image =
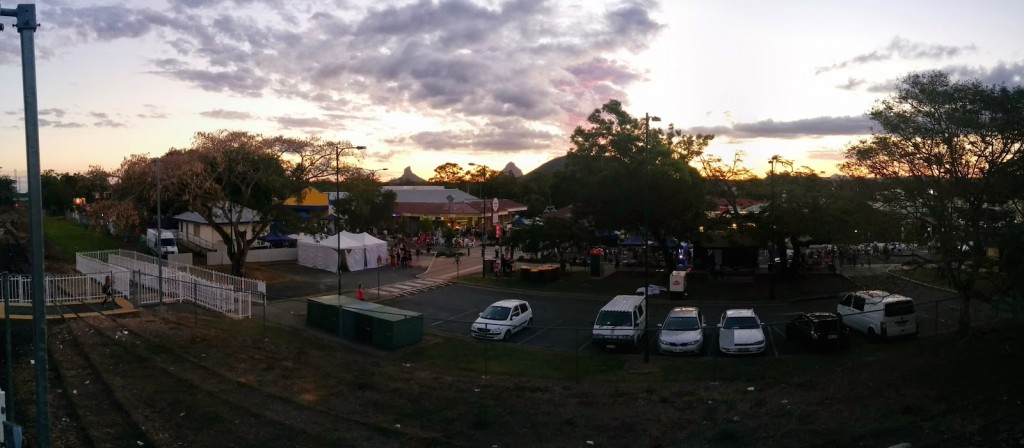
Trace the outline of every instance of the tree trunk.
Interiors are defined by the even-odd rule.
[[[247,249],[244,248],[239,250],[229,251],[229,257],[231,261],[231,274],[239,277],[244,277],[245,261],[247,257]]]

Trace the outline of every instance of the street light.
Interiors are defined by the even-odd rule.
[[[649,150],[650,146],[649,129],[651,121],[660,122],[661,118],[657,116],[651,116],[645,112],[644,147],[644,163],[645,171],[644,194],[644,245],[645,267],[643,291],[644,291],[644,303],[645,313],[649,313],[649,305],[648,301],[649,291],[649,268],[650,264],[649,247],[650,208],[649,199]],[[650,343],[647,339],[647,324],[648,320],[645,320],[644,337],[644,362],[648,364],[650,355]]]
[[[341,273],[340,269],[341,257],[340,230],[340,217],[337,208],[337,204],[334,207],[334,225],[336,233],[337,251],[336,269],[337,281],[337,294],[340,298],[341,292]],[[336,146],[335,149],[336,183],[335,205],[340,201],[340,151],[349,149],[365,150],[367,146],[350,146],[346,147]]]
[[[775,201],[775,165],[778,163],[787,163],[778,155],[773,155],[769,161],[771,166],[770,177],[770,185],[771,197],[769,213],[771,221],[769,236],[770,240],[770,249],[774,248],[776,253],[780,248],[774,246],[777,223],[776,212],[777,214],[777,207]],[[774,300],[775,296],[775,290],[774,286],[776,273],[775,258],[775,253],[770,250],[769,253],[770,289],[770,300]],[[785,251],[784,244],[782,250]]]

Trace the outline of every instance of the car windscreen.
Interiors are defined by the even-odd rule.
[[[905,316],[914,314],[915,310],[914,303],[909,300],[902,300],[885,304],[885,309],[884,313],[885,317],[894,317]]]
[[[604,310],[599,312],[595,324],[599,326],[632,326],[632,313],[625,311],[614,311]]]
[[[680,317],[670,317],[666,319],[662,328],[663,330],[676,331],[685,331],[696,330],[700,328],[700,323],[696,317],[688,316],[684,316]]]
[[[756,318],[748,316],[738,316],[734,317],[727,317],[723,324],[723,328],[728,329],[746,329],[759,328],[759,324]]]
[[[511,307],[499,306],[490,306],[482,313],[481,318],[492,320],[507,320],[509,316],[511,311]]]

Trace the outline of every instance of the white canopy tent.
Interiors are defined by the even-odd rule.
[[[388,263],[387,243],[383,241],[364,233],[358,234],[344,232],[336,235],[320,237],[302,234],[291,236],[297,240],[298,264],[337,273],[338,268],[350,271],[356,271],[368,268],[374,268]]]

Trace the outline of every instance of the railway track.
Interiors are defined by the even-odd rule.
[[[434,435],[382,426],[356,416],[321,408],[260,388],[210,367],[204,362],[149,337],[131,327],[142,320],[181,328],[183,333],[191,327],[173,319],[153,313],[117,318],[101,314],[84,316],[69,310],[76,318],[66,320],[61,338],[78,356],[61,354],[55,357],[67,388],[77,390],[71,397],[94,446],[154,446],[225,447],[224,440],[233,440],[226,446],[256,446],[273,445],[315,447],[365,446],[458,446],[457,442],[439,439]],[[118,416],[111,422],[94,422],[89,413]],[[102,401],[104,393],[108,398],[104,409],[90,403]]]

